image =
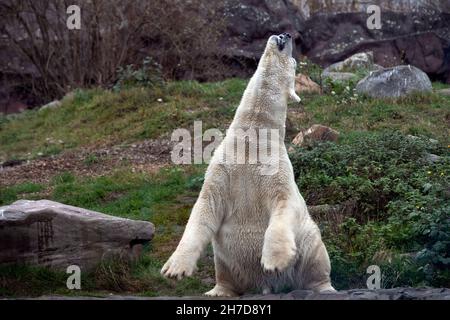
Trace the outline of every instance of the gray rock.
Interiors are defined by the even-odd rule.
[[[378,64],[373,64],[371,72],[372,71],[378,71],[384,69],[384,67]]]
[[[356,92],[359,94],[363,94],[375,98],[396,98],[405,96],[415,92],[430,92],[432,89],[431,81],[425,73],[416,67],[408,65],[406,66],[402,65],[373,72],[359,82],[356,87]]]
[[[137,258],[141,254],[143,244],[147,243],[152,239],[154,232],[154,225],[149,222],[131,220],[112,216],[47,200],[34,201],[20,200],[8,206],[0,207],[0,264],[9,264],[24,263],[51,267],[64,270],[71,265],[77,265],[83,270],[88,270],[94,267],[104,259],[119,256],[129,259]]]
[[[226,298],[226,300],[318,300],[450,300],[450,289],[446,288],[403,288],[381,289],[376,290],[360,289],[346,290],[335,292],[314,293],[313,291],[305,290],[296,290],[286,294],[249,295],[245,295],[237,298]],[[168,297],[164,296],[158,297],[144,297],[130,296],[110,295],[103,297],[83,297],[47,296],[43,296],[39,298],[32,298],[32,300],[38,299],[41,300],[221,300],[225,298],[212,298],[203,296],[195,297]]]
[[[55,100],[43,106],[38,110],[41,111],[49,109],[54,109],[58,108],[62,106],[62,102],[58,100]]]
[[[339,137],[339,132],[333,129],[323,125],[317,124],[313,124],[309,129],[299,132],[295,138],[293,139],[292,144],[298,146],[305,146],[312,142],[325,141],[331,141],[336,142]]]
[[[429,163],[432,164],[440,161],[441,159],[441,157],[437,155],[429,153],[428,152],[425,156],[425,160]]]
[[[324,69],[323,73],[334,72],[354,72],[360,69],[365,69],[372,70],[374,65],[373,58],[373,52],[363,52],[355,54],[344,60],[333,64]]]
[[[441,89],[436,91],[437,93],[441,95],[450,96],[450,88],[444,88],[446,89]]]
[[[332,64],[323,70],[321,77],[323,82],[326,87],[326,80],[329,79],[333,82],[347,82],[352,80],[355,81],[359,80],[363,76],[369,74],[370,71],[375,71],[383,69],[383,67],[374,63],[373,58],[373,52],[362,52],[353,55],[346,59],[342,61]]]
[[[347,72],[323,72],[321,78],[322,76],[322,81],[324,82],[328,79],[332,81],[333,82],[347,82],[353,80],[357,80],[357,75],[353,73]]]

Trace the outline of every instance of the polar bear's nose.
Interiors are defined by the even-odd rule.
[[[293,37],[289,34],[291,33],[283,33],[282,35],[288,37],[286,38],[291,38]]]

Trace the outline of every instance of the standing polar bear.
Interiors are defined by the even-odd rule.
[[[216,150],[206,171],[204,185],[194,206],[182,238],[176,250],[162,268],[161,273],[167,277],[181,278],[192,275],[196,268],[197,261],[208,243],[212,241],[217,285],[205,295],[214,296],[234,296],[257,290],[267,293],[288,289],[310,289],[316,291],[334,290],[330,281],[330,261],[318,228],[309,215],[305,202],[299,191],[294,179],[293,169],[284,144],[286,115],[288,98],[300,101],[294,90],[296,61],[292,56],[292,37],[286,33],[270,37],[255,73],[248,84],[227,135]],[[261,151],[263,147],[253,135],[242,136],[242,131],[248,132],[255,129],[260,137],[263,130],[276,130],[279,134],[270,135],[271,155],[277,154],[276,159],[271,158],[268,164],[249,162],[249,150]],[[228,150],[234,150],[236,142],[245,145],[244,162],[236,162],[236,155]],[[266,171],[268,166],[275,170]]]

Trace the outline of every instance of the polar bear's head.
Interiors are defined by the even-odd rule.
[[[282,33],[282,34],[270,36],[267,42],[265,50],[261,58],[259,65],[264,68],[275,69],[281,68],[285,71],[292,72],[294,71],[296,66],[296,62],[292,55],[293,45],[292,36],[288,33]]]
[[[258,65],[258,68],[256,73],[258,79],[270,79],[270,81],[262,82],[263,85],[268,86],[267,92],[273,92],[273,89],[279,90],[279,88],[283,88],[280,92],[286,93],[288,97],[299,103],[300,99],[295,93],[295,78],[296,62],[292,55],[293,45],[292,36],[288,33],[284,33],[279,35],[273,35],[269,38],[264,52]]]
[[[292,36],[288,33],[283,33],[279,35],[272,35],[269,39],[266,47],[266,51],[269,51],[273,54],[279,55],[281,57],[292,57],[292,47],[293,49],[292,40]]]

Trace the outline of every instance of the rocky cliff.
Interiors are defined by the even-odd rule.
[[[227,69],[222,72],[223,77],[238,76],[248,76],[253,72],[269,35],[286,31],[291,32],[295,39],[297,57],[304,56],[323,66],[345,59],[355,53],[365,51],[373,51],[375,63],[388,67],[401,64],[411,64],[426,72],[432,80],[450,83],[450,2],[435,0],[382,0],[376,1],[324,0],[225,0],[218,9],[222,13],[225,25],[221,41],[216,53],[218,59],[225,62]],[[29,79],[38,79],[40,75],[29,60],[15,49],[2,32],[0,27],[0,112],[17,112],[25,108],[44,103],[40,97],[33,93],[33,85]],[[381,22],[382,26],[380,30],[369,30],[366,23],[369,16],[366,12],[367,6],[375,3],[381,7]],[[144,40],[139,52],[151,54]]]
[[[339,1],[309,0],[275,1],[229,0],[226,7],[227,27],[227,35],[224,40],[224,51],[231,57],[255,61],[262,51],[265,40],[269,34],[284,31],[294,33],[297,55],[303,55],[324,66],[340,61],[357,52],[374,51],[375,63],[387,67],[403,64],[411,64],[426,72],[432,79],[450,83],[450,4],[442,1],[409,1],[405,0],[387,1]],[[381,9],[381,30],[371,30],[367,29],[367,20],[370,15],[366,11],[368,4],[379,4]]]

